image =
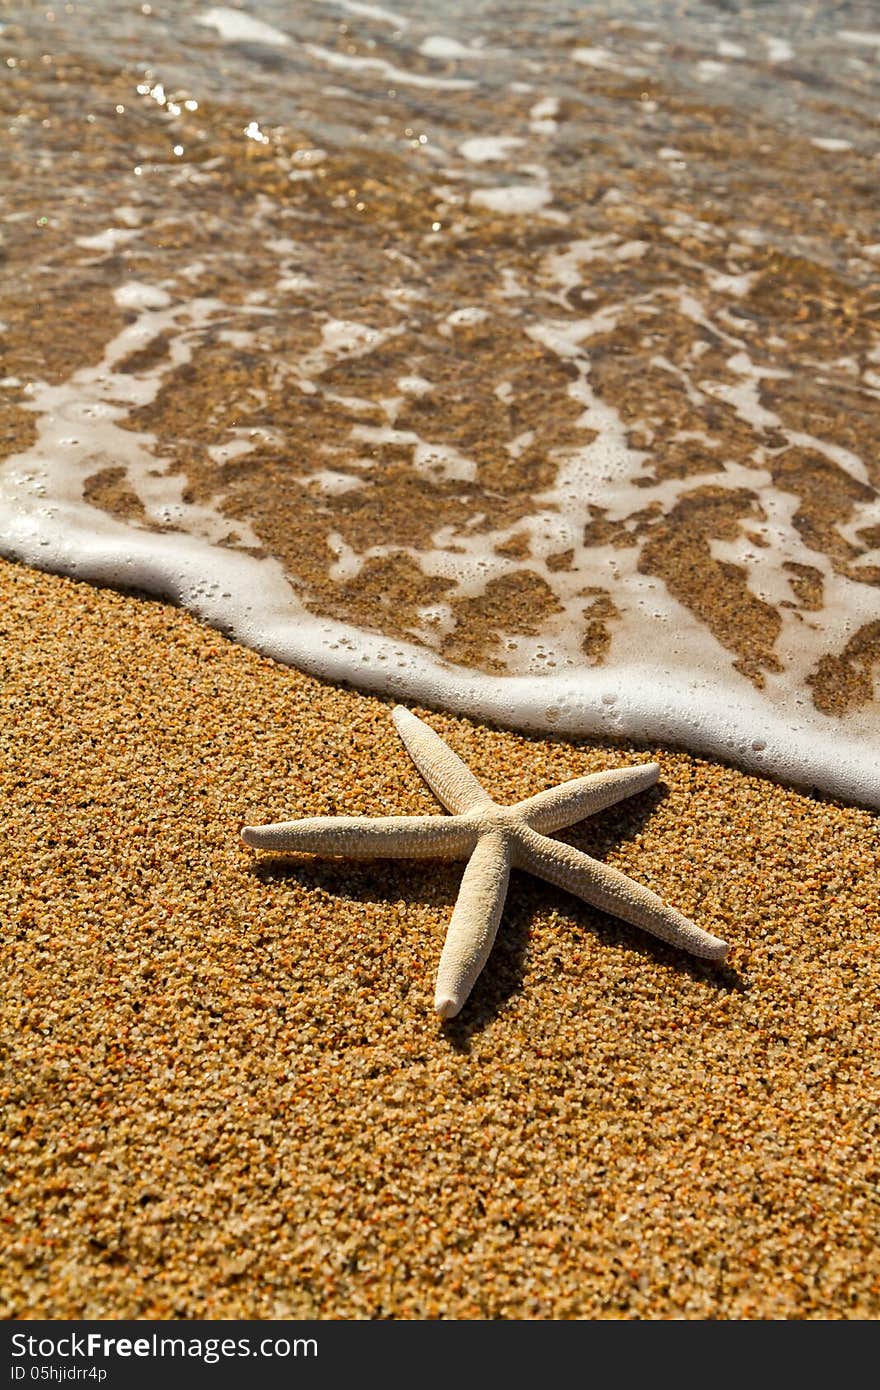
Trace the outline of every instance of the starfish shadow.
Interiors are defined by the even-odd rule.
[[[280,854],[266,857],[250,867],[250,872],[263,883],[274,883],[294,879],[307,889],[318,889],[335,898],[342,898],[355,902],[399,902],[428,904],[453,910],[464,864],[437,859],[420,861],[433,871],[426,876],[412,860],[394,860],[383,858],[354,860]]]
[[[734,967],[698,958],[643,931],[610,914],[577,902],[569,895],[548,885],[547,891],[558,895],[559,906],[567,915],[577,918],[587,914],[594,929],[598,929],[608,944],[619,943],[628,945],[637,954],[646,958],[665,959],[692,979],[701,981],[713,988],[745,992],[749,987]],[[629,840],[647,823],[656,809],[670,794],[666,786],[660,782],[629,801],[610,808],[595,820],[590,819],[568,829],[557,837],[570,843],[576,848],[604,862],[610,851]]]
[[[603,947],[623,947],[632,958],[634,971],[642,959],[663,962],[679,973],[718,992],[745,993],[752,987],[733,966],[692,957],[686,951],[655,938],[607,913],[576,901],[563,891],[549,885],[535,884],[530,875],[513,873],[512,884],[519,878],[523,890],[517,895],[517,885],[509,898],[518,897],[513,911],[506,907],[490,960],[479,977],[461,1014],[442,1021],[442,1031],[455,1052],[467,1053],[473,1040],[501,1013],[509,999],[520,992],[526,975],[525,956],[535,917],[549,905],[555,908],[559,916],[568,918],[572,929],[559,939],[560,949],[590,935],[600,937]]]
[[[478,978],[462,1013],[442,1022],[443,1031],[455,1051],[467,1051],[471,1037],[483,1031],[503,1009],[508,1000],[521,990],[525,974],[525,957],[535,915],[547,901],[548,895],[572,914],[587,912],[605,920],[611,930],[620,924],[599,911],[579,904],[568,893],[534,879],[530,874],[514,869],[501,921],[491,955]],[[606,809],[599,818],[604,824],[587,819],[556,836],[601,859],[619,842],[631,836],[650,816],[656,806],[668,793],[659,785],[628,799],[625,812],[618,806]]]
[[[697,958],[597,908],[581,903],[563,890],[513,870],[512,885],[492,953],[461,1014],[442,1022],[443,1031],[454,1050],[467,1053],[472,1038],[478,1034],[501,1012],[508,999],[520,991],[525,973],[525,956],[534,918],[548,903],[571,922],[576,937],[588,933],[599,936],[605,946],[623,946],[636,957],[665,961],[675,970],[715,990],[744,993],[751,987],[733,966]],[[633,837],[670,793],[662,782],[623,803],[608,809],[597,820],[587,819],[556,836],[604,863],[611,850]]]
[[[357,902],[421,904],[436,908],[445,920],[452,916],[465,866],[464,862],[435,859],[422,861],[377,859],[354,861],[280,855],[262,858],[248,870],[264,884],[294,880],[306,889],[320,890],[331,896]],[[530,876],[514,871],[514,891],[509,895],[491,957],[469,999],[465,1013],[482,1028],[499,1013],[508,999],[520,991],[524,975],[524,961],[535,905],[522,903]],[[431,974],[436,970],[443,938],[437,942],[437,959],[426,963]],[[448,1026],[459,1019],[444,1022],[444,1030],[452,1040],[456,1031]]]
[[[441,1022],[442,1032],[455,1051],[468,1052],[471,1038],[483,1031],[502,1012],[508,1001],[522,991],[526,973],[525,960],[537,903],[542,887],[533,885],[529,875],[512,870],[511,887],[490,958],[477,980],[461,1013]]]

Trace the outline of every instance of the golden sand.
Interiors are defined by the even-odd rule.
[[[1,881],[5,1192],[1,1311],[8,1318],[872,1318],[880,1314],[878,1163],[878,837],[876,816],[675,751],[527,737],[420,709],[498,798],[513,799],[591,770],[656,755],[663,769],[659,788],[572,831],[574,842],[615,864],[734,946],[726,968],[699,963],[533,879],[515,874],[495,951],[462,1016],[443,1026],[432,1013],[433,978],[462,868],[456,864],[271,861],[239,843],[240,824],[310,814],[440,813],[391,726],[389,701],[321,683],[232,644],[172,607],[1,564],[4,859]]]

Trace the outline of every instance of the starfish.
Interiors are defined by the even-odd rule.
[[[248,846],[274,851],[293,851],[367,859],[372,857],[466,859],[467,863],[439,963],[434,1008],[443,1020],[458,1015],[491,952],[504,906],[511,868],[524,869],[619,918],[701,958],[721,962],[729,952],[727,943],[701,929],[651,891],[618,871],[550,835],[656,783],[660,770],[657,762],[607,770],[570,780],[511,805],[498,804],[484,790],[472,772],[435,731],[404,707],[396,706],[391,717],[416,767],[451,816],[319,817],[242,828],[241,837]]]

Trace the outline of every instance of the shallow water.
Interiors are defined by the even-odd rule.
[[[877,668],[880,646],[878,94],[880,26],[870,4],[473,4],[259,3],[247,8],[91,3],[17,7],[0,32],[3,189],[0,548],[33,564],[170,595],[238,639],[319,674],[537,729],[668,740],[879,806]]]

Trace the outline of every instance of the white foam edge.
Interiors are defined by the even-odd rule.
[[[209,625],[269,657],[328,681],[343,682],[406,702],[439,707],[485,721],[541,734],[620,739],[682,747],[779,781],[880,810],[880,761],[864,739],[847,734],[832,718],[810,709],[808,721],[788,720],[767,705],[756,690],[738,688],[682,671],[675,678],[647,662],[629,662],[613,669],[587,668],[563,676],[490,676],[446,663],[417,645],[399,642],[309,614],[299,603],[278,560],[261,559],[174,533],[159,535],[129,527],[90,507],[62,503],[29,507],[7,503],[0,494],[0,553],[38,568],[119,588],[138,589],[179,603]]]

